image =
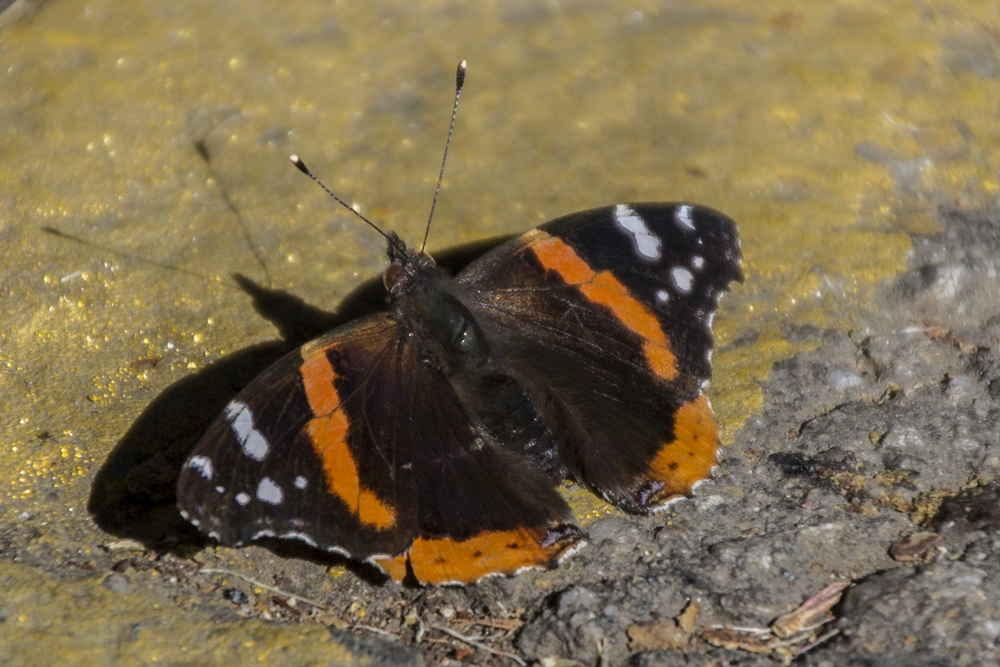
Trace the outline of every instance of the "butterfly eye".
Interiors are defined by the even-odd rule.
[[[406,274],[406,270],[399,264],[393,263],[387,266],[383,274],[383,282],[386,289],[391,293],[396,286],[404,281]]]

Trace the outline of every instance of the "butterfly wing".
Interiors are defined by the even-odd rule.
[[[548,427],[560,462],[576,479],[625,510],[640,513],[658,510],[672,497],[689,492],[695,482],[708,476],[718,457],[718,427],[703,388],[710,376],[713,339],[711,324],[719,297],[733,280],[742,280],[740,247],[736,223],[712,209],[686,204],[628,204],[595,209],[556,219],[494,249],[467,268],[456,280],[469,292],[475,317],[502,345],[505,362]]]
[[[303,348],[284,356],[240,392],[206,432],[182,469],[178,487],[178,502],[183,515],[224,545],[241,545],[260,537],[293,537],[324,549],[363,559],[375,553],[394,554],[406,548],[415,535],[414,490],[411,478],[395,476],[397,453],[386,442],[372,447],[365,438],[371,431],[364,422],[354,425],[370,398],[372,377],[392,376],[391,349],[398,336],[395,325],[385,317],[376,315],[314,341],[330,354],[350,355],[351,362],[368,370],[359,387],[342,390],[345,373]]]
[[[239,545],[261,536],[294,537],[323,549],[374,562],[398,581],[412,573],[420,582],[471,582],[491,573],[509,573],[528,566],[549,566],[584,536],[571,522],[568,507],[539,474],[499,449],[483,446],[481,435],[441,370],[420,360],[417,347],[388,314],[378,314],[339,328],[286,356],[244,389],[210,428],[183,467],[178,486],[178,502],[184,516],[224,544]]]

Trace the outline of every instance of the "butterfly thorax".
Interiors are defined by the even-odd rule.
[[[491,346],[466,303],[467,297],[461,288],[435,264],[434,260],[426,254],[407,247],[394,232],[389,232],[387,255],[389,263],[382,277],[389,294],[389,306],[398,324],[414,338],[424,361],[439,367],[448,375],[472,372],[486,367],[489,363]]]

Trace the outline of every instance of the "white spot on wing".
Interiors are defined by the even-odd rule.
[[[256,492],[256,497],[262,501],[274,505],[280,504],[283,500],[283,493],[280,487],[272,480],[268,477],[263,477],[259,483]]]
[[[221,486],[216,486],[215,489],[216,492],[221,494],[225,492],[225,488]]]
[[[693,282],[693,276],[691,272],[684,268],[679,267],[672,269],[671,274],[672,279],[677,289],[687,294],[691,289]]]
[[[658,290],[656,293],[656,298],[660,303],[665,303],[669,300],[670,294],[665,290]]]
[[[297,476],[294,481],[295,487],[299,489],[305,489],[308,483],[305,477],[301,476]]]
[[[213,477],[213,465],[211,459],[206,456],[192,456],[188,463],[188,466],[195,469],[207,480],[211,480]]]
[[[236,502],[242,506],[247,505],[251,500],[249,495],[243,492],[239,492],[235,497]]]
[[[300,540],[313,547],[317,547],[318,546],[317,542],[308,535],[307,534],[295,531],[290,531],[281,535],[282,538],[289,538],[296,539]]]
[[[693,208],[689,205],[680,205],[675,212],[675,219],[679,225],[691,231],[695,231],[696,229],[691,215]]]
[[[245,455],[258,461],[262,461],[269,450],[269,445],[265,437],[254,427],[253,414],[247,405],[241,402],[233,401],[226,407],[226,415],[239,442]]]
[[[635,241],[638,252],[645,257],[656,260],[662,257],[662,240],[650,231],[644,219],[640,216],[628,205],[621,204],[616,206],[614,213],[615,220],[620,227],[631,233]]]
[[[703,257],[697,255],[693,257],[691,262],[694,269],[699,270],[704,267],[705,261]]]

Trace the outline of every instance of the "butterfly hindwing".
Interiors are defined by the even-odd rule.
[[[712,343],[711,320],[721,293],[731,281],[741,279],[739,242],[734,222],[711,209],[685,204],[627,204],[591,210],[556,219],[497,248],[468,267],[456,280],[470,293],[477,319],[503,344],[507,365],[546,422],[564,468],[582,483],[628,511],[644,513],[658,509],[669,498],[689,492],[693,483],[707,476],[717,459],[718,429],[710,406],[700,391],[709,378]]]

